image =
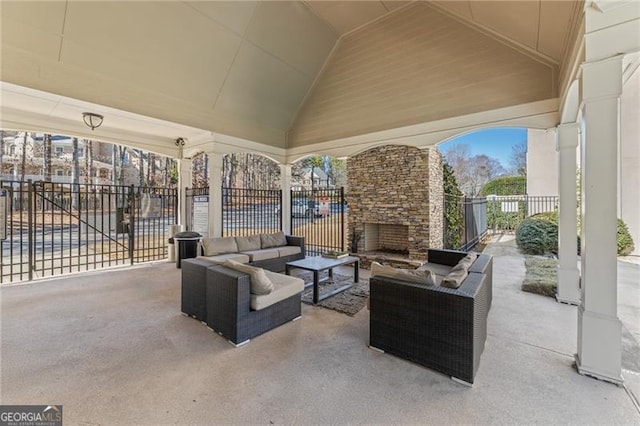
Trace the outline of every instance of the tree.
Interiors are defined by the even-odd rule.
[[[139,186],[141,187],[145,186],[145,182],[144,163],[144,155],[142,150],[138,149],[133,149],[136,154],[138,158],[138,162],[139,182]]]
[[[127,152],[127,147],[119,146],[118,145],[119,159],[119,184],[121,185],[125,185],[125,163]]]
[[[46,182],[51,182],[52,176],[52,145],[51,134],[44,134],[43,139],[43,180]]]
[[[520,176],[526,176],[527,168],[526,160],[527,148],[527,141],[522,141],[517,143],[512,146],[512,150],[510,156],[509,162],[512,172]]]
[[[4,142],[5,132],[2,130],[0,130],[0,177],[4,172],[4,166],[3,162],[4,152],[5,147]]]
[[[204,187],[208,186],[208,168],[207,153],[202,152],[195,155],[192,160],[192,187]]]
[[[445,248],[451,248],[456,249],[460,247],[462,241],[462,237],[464,218],[461,208],[463,208],[462,199],[463,194],[458,186],[453,169],[446,161],[443,161],[443,186],[445,199],[444,220],[445,231],[444,240]]]
[[[89,139],[86,143],[85,154],[85,159],[87,163],[86,165],[87,175],[87,183],[92,183],[92,180],[95,174],[94,167],[93,141]]]
[[[79,163],[79,147],[78,138],[73,137],[72,140],[72,166],[73,184],[79,184],[80,170]]]
[[[27,158],[27,154],[28,138],[30,137],[28,132],[23,132],[23,141],[22,146],[21,161],[20,172],[21,178],[20,176],[20,181],[23,182],[25,178],[26,162]]]
[[[478,195],[485,184],[492,179],[502,175],[506,172],[498,160],[483,154],[479,155],[471,156],[469,147],[465,144],[457,144],[445,150],[444,155],[447,162],[453,170],[457,181],[461,190],[468,196],[474,197]]]

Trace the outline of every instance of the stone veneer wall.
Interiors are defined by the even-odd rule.
[[[443,228],[443,192],[442,159],[440,154],[435,148],[421,149],[405,146],[389,146],[375,148],[349,158],[347,163],[348,190],[346,197],[349,204],[349,232],[364,236],[364,223],[399,224],[409,226],[409,259],[426,259],[428,248],[442,248]],[[361,240],[358,245],[359,252],[364,250],[365,241]]]

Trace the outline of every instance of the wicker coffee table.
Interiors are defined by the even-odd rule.
[[[320,256],[315,256],[286,263],[286,274],[290,276],[290,270],[296,268],[306,270],[313,272],[313,282],[305,283],[305,287],[313,285],[313,304],[325,299],[352,287],[353,284],[350,283],[322,295],[319,294],[319,283],[327,280],[333,278],[333,268],[343,265],[354,264],[354,284],[359,281],[359,257],[348,256],[340,258],[331,258]],[[320,272],[328,270],[328,277],[320,281],[319,277]]]

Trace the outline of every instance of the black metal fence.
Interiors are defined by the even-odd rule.
[[[494,232],[515,232],[518,227],[523,220],[528,217],[538,213],[551,212],[556,211],[558,207],[558,196],[541,196],[513,195],[511,196],[493,196],[487,197],[487,215],[488,227]]]
[[[238,188],[230,188],[222,187],[222,236],[240,236],[276,232],[282,229],[282,190],[269,190]],[[186,188],[186,229],[206,234],[208,230],[209,187]]]
[[[4,239],[0,240],[2,255],[0,269],[0,283],[15,282],[107,267],[163,259],[167,257],[167,235],[168,225],[175,223],[177,218],[177,191],[173,189],[109,185],[59,184],[40,182],[1,181],[5,218]]]
[[[556,211],[558,206],[558,196],[532,196],[524,195],[502,196],[492,196],[484,198],[473,198],[461,197],[445,194],[444,215],[444,247],[451,249],[468,250],[473,247],[489,232],[495,233],[504,232],[515,232],[522,221],[526,218],[535,214]]]
[[[346,207],[343,188],[336,189],[319,189],[304,191],[291,191],[290,217],[291,234],[305,237],[306,250],[310,256],[333,250],[344,250],[346,246],[345,241]],[[222,188],[222,236],[239,236],[275,232],[283,229],[282,190],[263,190],[240,188]],[[209,189],[205,188],[186,188],[186,229],[203,233],[207,232]]]
[[[487,233],[487,202],[486,198],[475,198],[463,197],[445,194],[444,213],[444,234],[443,239],[445,248],[467,251],[477,245]]]
[[[282,190],[271,190],[228,188],[222,187],[222,193],[223,221],[222,236],[242,236],[255,234],[276,232],[282,229],[282,216],[281,212]]]
[[[291,234],[305,237],[306,250],[308,255],[318,255],[328,251],[344,251],[346,246],[345,220],[346,208],[343,187],[334,189],[323,189],[291,191]]]

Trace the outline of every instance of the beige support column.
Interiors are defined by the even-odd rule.
[[[280,164],[282,197],[282,209],[281,213],[282,221],[282,229],[287,235],[291,234],[291,186],[292,166],[289,164]]]
[[[182,225],[182,229],[186,231],[186,193],[185,189],[188,187],[192,187],[192,162],[191,158],[183,158],[178,160],[178,187],[179,189],[178,224]]]
[[[577,267],[577,208],[576,175],[577,169],[576,152],[579,142],[579,135],[580,129],[578,123],[560,124],[557,131],[556,149],[559,153],[558,183],[559,203],[559,226],[558,257],[559,255],[557,301],[574,305],[580,305],[581,296],[579,285],[579,271]]]
[[[581,235],[582,303],[578,311],[578,351],[576,355],[576,363],[579,373],[619,384],[623,381],[621,373],[621,323],[617,316],[617,258],[616,227],[618,146],[619,142],[619,98],[622,87],[622,55],[583,64],[582,85],[585,128],[582,151],[582,178]]]
[[[222,237],[222,217],[223,213],[222,206],[222,172],[223,154],[215,152],[208,152],[209,176],[209,213],[208,232],[210,237]]]

